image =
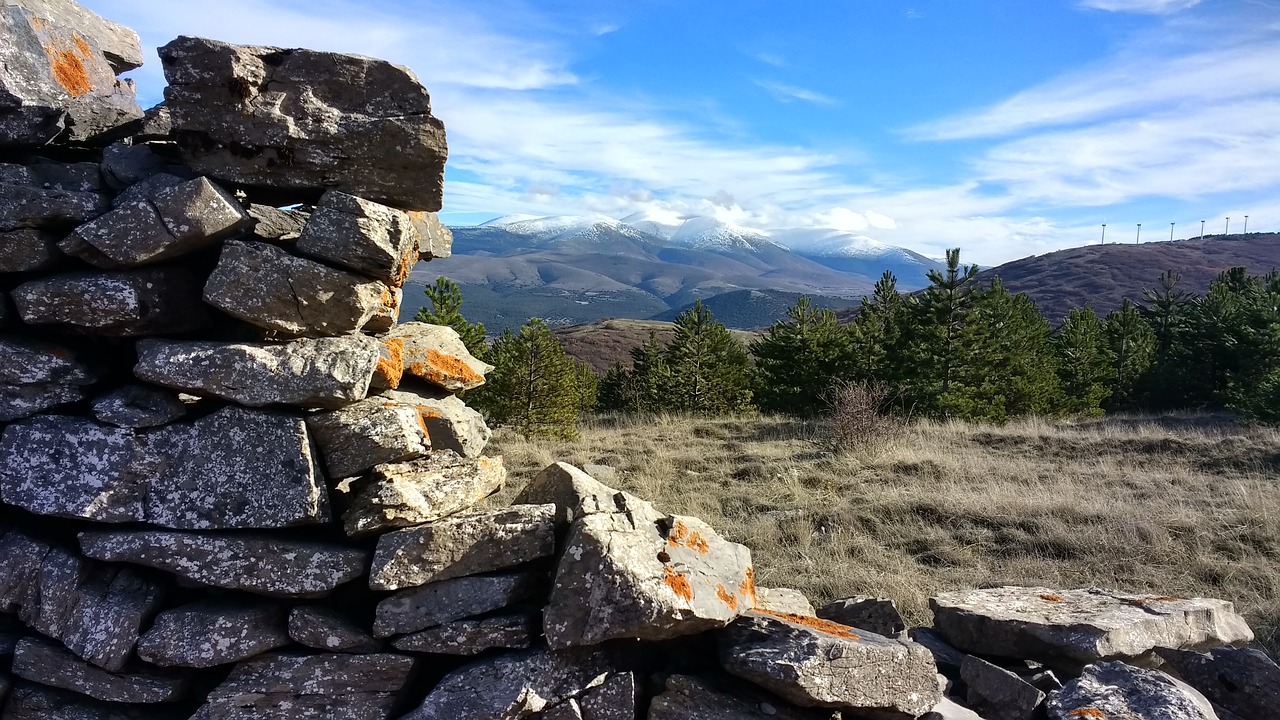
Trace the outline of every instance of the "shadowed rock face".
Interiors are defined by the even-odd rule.
[[[1087,667],[1082,676],[1070,682],[1059,692],[1050,697],[1047,706],[1049,720],[1076,720],[1080,718],[1105,720],[1111,718],[1157,718],[1161,720],[1219,720],[1217,715],[1206,698],[1188,686],[1159,671],[1134,667],[1120,662],[1100,662]]]
[[[320,188],[330,188],[406,210],[438,211],[441,206],[443,171],[447,150],[443,124],[431,115],[429,95],[410,71],[380,60],[306,50],[243,46],[183,36],[158,49],[168,84],[164,94],[184,160],[197,172],[226,182],[275,191],[276,205],[316,201]]]

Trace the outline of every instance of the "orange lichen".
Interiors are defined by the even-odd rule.
[[[48,44],[43,46],[51,63],[51,67],[54,78],[68,93],[75,97],[88,93],[93,89],[92,81],[84,64],[74,51]]]
[[[80,55],[86,59],[90,58],[93,52],[91,46],[78,33],[73,35],[73,41]]]
[[[738,594],[747,599],[750,608],[756,608],[758,603],[756,593],[756,589],[754,577],[754,567],[748,567],[746,571],[744,579],[740,584],[738,590]]]
[[[683,544],[688,531],[685,525],[681,521],[676,521],[673,525],[668,536],[667,541],[668,545],[672,547],[679,547]]]
[[[686,575],[679,572],[668,566],[664,566],[664,582],[669,587],[681,598],[687,602],[692,601],[693,595],[693,591]]]
[[[860,636],[851,631],[854,629],[849,626],[814,617],[787,613],[782,613],[756,608],[756,612],[774,617],[813,629],[823,633],[851,640],[859,640]]]
[[[415,243],[408,250],[401,259],[400,263],[394,276],[391,281],[392,286],[398,288],[404,285],[407,280],[412,269],[420,258],[420,251]]]
[[[1042,600],[1050,602],[1060,603],[1065,601],[1065,598],[1059,595],[1044,594],[1039,596]]]
[[[716,587],[717,597],[733,611],[737,611],[738,605],[738,597],[730,592],[722,585],[718,584]]]
[[[409,369],[411,373],[436,384],[442,385],[451,379],[466,384],[480,384],[484,382],[484,377],[471,369],[462,359],[442,353],[431,348],[426,354],[426,361],[410,363]]]
[[[1105,718],[1105,713],[1099,709],[1093,708],[1081,708],[1067,712],[1067,717],[1072,718],[1090,718],[1099,720]]]
[[[698,532],[692,532],[685,543],[685,547],[696,551],[700,554],[705,555],[709,553],[709,546],[706,540]]]
[[[381,378],[386,386],[393,389],[398,387],[402,378],[404,369],[403,361],[404,347],[404,340],[392,338],[381,342],[385,352],[380,356],[374,373]]]

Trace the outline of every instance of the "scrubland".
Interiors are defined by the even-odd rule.
[[[678,417],[599,416],[586,421],[576,442],[528,441],[504,429],[496,432],[488,454],[503,454],[512,482],[494,502],[507,501],[542,468],[555,461],[609,465],[618,475],[599,479],[653,501],[664,511],[701,517],[727,537],[751,547],[761,585],[799,588],[817,604],[856,593],[896,599],[910,625],[929,623],[928,597],[936,592],[1005,584],[1108,588],[1161,595],[1218,597],[1234,601],[1274,656],[1280,642],[1280,431],[1242,427],[1214,416],[1116,417],[1071,424],[1032,418],[1002,426],[921,421],[908,424],[886,442],[840,454],[824,450],[817,424],[786,418],[697,419]]]

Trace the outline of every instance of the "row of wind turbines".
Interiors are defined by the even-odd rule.
[[[1141,233],[1142,223],[1136,223],[1135,245],[1139,242]],[[1230,216],[1225,217],[1224,235],[1229,234],[1230,220]],[[1107,223],[1103,222],[1101,226],[1102,229],[1101,244],[1105,244],[1105,238]],[[1174,241],[1174,230],[1175,222],[1170,222],[1170,241]],[[1204,233],[1205,220],[1201,220],[1200,239],[1203,239]],[[1247,233],[1248,215],[1244,215],[1244,227],[1242,232]]]

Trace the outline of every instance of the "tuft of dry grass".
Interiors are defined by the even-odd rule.
[[[1111,588],[1134,593],[1218,597],[1233,601],[1274,655],[1280,643],[1280,432],[1243,428],[1214,417],[1113,417],[1074,425],[1033,418],[1001,426],[920,421],[910,424],[878,453],[834,454],[819,449],[813,424],[786,418],[697,419],[661,415],[644,417],[604,416],[587,421],[577,442],[526,441],[507,431],[497,432],[487,454],[503,454],[512,478],[509,488],[490,502],[506,502],[542,468],[557,460],[613,466],[618,477],[601,479],[652,501],[667,512],[700,516],[727,537],[751,547],[761,585],[799,588],[817,604],[857,593],[896,599],[910,624],[929,624],[927,598],[938,592],[1007,584]]]

